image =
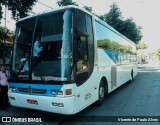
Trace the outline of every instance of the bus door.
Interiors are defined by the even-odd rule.
[[[74,46],[75,60],[75,80],[78,86],[82,85],[88,79],[91,74],[93,70],[94,60],[94,48],[93,35],[92,20],[91,16],[88,15],[80,11],[77,11],[76,16],[76,22],[75,20],[76,26],[76,30]]]
[[[90,80],[87,80],[93,78],[91,77],[90,77],[93,71],[94,61],[94,47],[93,34],[92,21],[92,17],[87,14],[82,12],[78,10],[76,13],[76,17],[75,24],[76,24],[75,29],[74,46],[75,64],[74,62],[75,72],[75,81],[78,87],[77,93],[79,97],[78,99],[79,107],[80,108],[81,108],[91,103],[93,95],[94,94],[92,94],[94,90],[92,90],[94,85],[94,83],[88,82],[86,82]]]

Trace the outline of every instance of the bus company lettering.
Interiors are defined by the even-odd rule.
[[[40,118],[26,118],[22,117],[24,118],[16,117],[2,117],[2,122],[16,122],[14,123],[21,122],[42,122],[42,119]]]
[[[42,122],[41,118],[28,118],[28,122]]]

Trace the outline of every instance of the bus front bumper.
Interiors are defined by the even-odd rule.
[[[54,97],[42,96],[28,95],[13,93],[8,92],[9,100],[12,106],[14,106],[26,108],[34,109],[50,112],[62,114],[68,114],[66,115],[74,114],[76,113],[75,106],[75,96],[65,97]]]

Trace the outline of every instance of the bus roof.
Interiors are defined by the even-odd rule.
[[[61,7],[54,9],[42,12],[34,14],[30,16],[25,16],[27,17],[22,18],[18,21],[16,22],[20,22],[27,19],[37,16],[44,14],[47,14],[48,13],[57,11],[62,10],[68,9],[72,8],[81,10],[85,12],[85,13],[89,13],[88,14],[93,16],[93,14],[92,14],[86,10],[80,7],[73,5],[69,5],[67,6]]]
[[[16,22],[20,22],[27,19],[37,16],[44,14],[46,14],[50,12],[53,12],[61,10],[70,9],[71,8],[78,9],[88,14],[93,17],[93,18],[99,22],[103,25],[107,27],[109,29],[125,39],[129,42],[133,44],[135,44],[135,43],[123,35],[108,24],[95,15],[85,9],[78,6],[73,5],[69,5],[67,6],[61,7],[47,11],[46,11],[39,13],[29,16],[23,18]]]

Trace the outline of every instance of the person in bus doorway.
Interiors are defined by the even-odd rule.
[[[0,108],[3,109],[7,109],[8,107],[8,74],[9,76],[8,70],[7,72],[5,66],[3,66],[1,67],[0,76]]]
[[[34,67],[37,66],[38,63],[41,62],[41,54],[43,50],[43,47],[41,43],[41,37],[39,36],[37,36],[36,40],[33,47],[33,53],[34,63]]]
[[[37,39],[34,44],[33,51],[33,57],[37,57],[36,58],[40,57],[40,54],[43,50],[43,48],[41,44],[41,38],[42,37],[38,36]]]
[[[33,67],[32,78],[34,78],[34,70],[36,70],[38,63],[42,62],[41,61],[41,54],[43,50],[43,47],[41,43],[41,39],[40,35],[37,35],[36,37],[36,41],[34,42],[33,49],[33,59],[34,59],[33,63]]]
[[[22,64],[22,71],[25,72],[29,72],[29,53],[27,51],[25,54],[25,58],[23,58],[20,60]]]

